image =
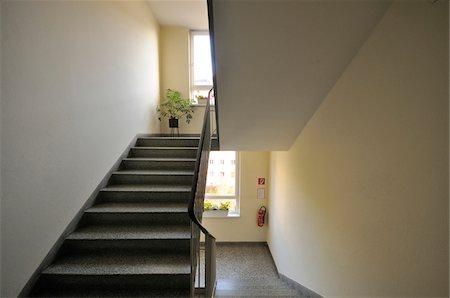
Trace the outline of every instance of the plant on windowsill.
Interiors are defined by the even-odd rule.
[[[196,97],[198,105],[199,104],[205,104],[206,106],[208,98],[208,97],[201,95],[197,95]]]
[[[194,112],[191,99],[183,99],[180,92],[176,90],[166,89],[166,94],[161,103],[157,108],[157,112],[159,115],[158,120],[160,121],[164,118],[169,118],[169,128],[178,128],[178,120],[182,118],[182,117],[186,117],[186,121],[188,125],[193,117],[192,115]]]
[[[228,212],[231,204],[230,202],[220,203],[220,206],[211,204],[213,203],[208,202],[204,202],[204,205],[205,217],[224,217],[228,216]]]

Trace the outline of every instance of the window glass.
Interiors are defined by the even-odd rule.
[[[212,80],[212,70],[211,53],[209,31],[191,31],[191,95],[194,105],[198,103],[200,99],[207,99],[209,90],[212,88],[213,83]]]
[[[206,188],[206,196],[205,201],[210,202],[216,207],[219,207],[221,203],[230,202],[230,211],[235,212],[239,211],[238,192],[238,163],[236,161],[238,157],[237,153],[234,151],[210,151],[210,158]]]

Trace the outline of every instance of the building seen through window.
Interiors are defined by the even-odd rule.
[[[238,178],[237,155],[236,151],[210,151],[210,160],[208,170],[208,174],[206,186],[206,201],[212,203],[213,205],[220,206],[220,203],[230,202],[230,211],[239,211],[238,192]]]

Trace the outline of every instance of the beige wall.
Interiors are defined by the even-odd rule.
[[[2,83],[1,75],[2,69],[1,65],[2,59],[2,39],[1,34],[2,30],[1,28],[2,20],[1,22],[2,10],[2,1],[0,1],[0,215],[1,215],[2,195],[2,173],[1,175],[2,170],[1,145],[2,123],[1,119],[2,109],[1,85]],[[2,276],[1,269],[0,270],[0,293],[2,293]],[[2,269],[1,254],[2,250],[1,246],[1,242],[0,244],[0,269],[1,267]],[[1,238],[1,219],[0,221],[0,240]]]
[[[190,94],[190,29],[183,27],[161,26],[160,35],[160,50],[161,54],[160,58],[161,76],[161,95],[163,96],[166,89],[174,89],[180,91],[185,98],[189,98]],[[203,121],[203,117],[205,108],[200,106],[195,106],[193,118],[190,124],[187,124],[184,117],[179,123],[179,130],[180,134],[197,134],[201,132]],[[170,133],[167,119],[163,119],[161,123],[161,133]]]
[[[2,296],[16,296],[64,229],[132,139],[138,133],[159,132],[159,123],[156,118],[155,111],[159,96],[158,26],[145,1],[7,1],[2,3],[2,102],[2,150],[1,154],[3,187],[1,223],[2,235]]]
[[[270,248],[280,273],[327,297],[407,297],[448,296],[448,266],[449,256],[448,211],[449,207],[448,140],[449,136],[448,117],[448,1],[441,1],[431,6],[428,1],[402,1],[393,4],[360,51],[355,57],[289,151],[271,153],[271,199],[268,237]]]
[[[266,242],[267,224],[263,227],[258,227],[256,223],[256,214],[261,205],[267,206],[268,202],[268,189],[270,181],[269,176],[269,158],[270,154],[267,152],[249,152],[240,152],[240,208],[241,212],[239,218],[204,218],[203,222],[206,228],[216,237],[217,241],[236,242]],[[257,186],[257,177],[266,177],[266,200],[259,200],[256,198]]]

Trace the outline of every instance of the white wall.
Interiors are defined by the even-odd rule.
[[[280,273],[327,297],[414,297],[448,296],[449,283],[448,266],[449,257],[448,210],[449,205],[448,140],[449,136],[448,117],[448,1],[441,1],[433,5],[426,1],[401,1],[393,4],[365,44],[329,93],[320,107],[289,151],[271,153],[271,204],[268,236],[270,248]]]
[[[3,61],[2,128],[3,193],[1,221],[2,227],[2,296],[16,296],[64,229],[131,140],[136,133],[159,132],[159,124],[155,113],[156,105],[159,99],[159,70],[158,41],[159,27],[145,1],[8,1],[3,3],[2,20]]]
[[[2,94],[1,88],[2,82],[1,75],[2,69],[1,64],[2,66],[1,60],[2,62],[2,33],[1,35],[2,30],[1,28],[2,20],[1,22],[2,16],[2,1],[0,1],[0,215],[1,215],[2,195],[2,164],[1,151],[2,153],[1,147],[2,123],[1,118],[2,120],[1,114],[2,116],[2,98],[1,94]],[[1,269],[0,270],[0,293],[2,293],[2,278]],[[2,267],[1,254],[2,250],[1,243],[0,245],[0,268],[3,268]],[[1,236],[1,219],[0,222],[0,239],[2,239]]]
[[[246,151],[239,153],[240,165],[240,217],[235,218],[231,217],[223,218],[204,218],[203,222],[205,226],[212,235],[215,236],[217,241],[222,242],[266,242],[267,226],[262,227],[257,227],[256,214],[262,205],[268,206],[269,197],[268,196],[268,189],[270,185],[269,172],[269,152],[258,152]],[[257,187],[263,187],[256,184],[259,177],[266,177],[266,199],[263,200],[257,199]]]

